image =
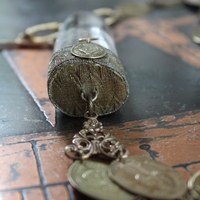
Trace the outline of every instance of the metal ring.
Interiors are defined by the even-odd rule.
[[[91,99],[92,103],[93,102],[97,99],[98,95],[97,89],[96,91],[95,89],[95,94],[94,98]],[[84,102],[88,102],[90,101],[86,99],[84,95],[84,92],[82,92],[81,95],[82,100],[86,101]]]
[[[46,23],[37,25],[30,27],[25,30],[25,34],[26,38],[28,35],[28,39],[33,42],[36,43],[47,42],[51,40],[55,40],[57,38],[58,34],[58,30],[61,25],[61,23],[55,22],[49,22],[51,23]],[[43,31],[47,31],[45,30],[53,30],[56,32],[42,36],[36,36],[36,33]]]
[[[98,115],[96,112],[92,112],[92,113],[88,111],[84,114],[84,117],[87,119],[97,119]],[[94,113],[94,116],[89,116],[90,114],[93,115]]]

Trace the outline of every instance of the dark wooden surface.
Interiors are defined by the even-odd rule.
[[[126,104],[116,113],[99,118],[107,129],[119,139],[128,148],[132,155],[144,155],[165,163],[179,170],[187,180],[194,173],[200,169],[200,122],[200,46],[191,42],[191,36],[198,21],[197,9],[184,6],[178,6],[173,8],[163,9],[158,8],[148,15],[140,18],[130,18],[121,21],[112,28],[116,43],[119,56],[124,66],[130,86],[130,97]],[[44,105],[47,100],[37,80],[34,76],[39,68],[44,70],[36,76],[41,76],[44,83],[46,79],[45,72],[52,52],[48,50],[10,50],[4,51],[0,57],[0,141],[0,194],[3,200],[25,200],[37,199],[44,200],[58,200],[75,199],[67,178],[67,171],[72,161],[64,155],[64,147],[69,144],[74,133],[81,129],[83,118],[71,118],[57,111],[56,116],[56,126],[52,128],[32,97],[36,96],[40,104]],[[103,7],[113,7],[121,1],[60,1],[45,1],[1,0],[0,13],[0,39],[12,39],[20,32],[29,26],[41,23],[55,21],[63,21],[71,12],[83,9],[88,10]],[[28,91],[25,85],[30,86]],[[80,195],[77,199],[83,199]]]

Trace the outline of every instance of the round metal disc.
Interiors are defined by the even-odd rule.
[[[124,188],[130,192],[144,196],[149,198],[158,199],[174,199],[179,198],[186,192],[187,188],[186,182],[182,176],[177,171],[166,165],[153,160],[148,159],[143,157],[136,156],[134,157],[130,157],[126,159],[122,162],[116,160],[111,163],[109,168],[108,173],[111,179]]]
[[[95,43],[80,43],[72,47],[71,52],[73,55],[81,58],[85,58],[92,59],[101,58],[105,56],[106,54],[105,48],[100,45],[99,45]]]
[[[200,189],[200,171],[199,171],[196,173],[189,179],[188,184],[188,188],[191,189],[195,189],[195,187],[199,187]]]
[[[88,196],[96,199],[107,200],[136,200],[136,196],[133,195],[129,193],[122,189],[110,179],[107,173],[108,165],[98,162],[85,160],[81,162],[81,161],[76,160],[70,167],[68,173],[69,181],[73,187],[82,193]]]

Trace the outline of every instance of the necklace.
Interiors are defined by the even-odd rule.
[[[121,199],[141,199],[147,197],[157,199],[169,199],[180,198],[186,192],[186,183],[180,175],[173,171],[171,172],[171,168],[153,161],[153,162],[140,157],[128,157],[128,151],[121,145],[117,139],[110,135],[110,133],[103,129],[102,124],[97,121],[97,117],[96,110],[99,108],[95,104],[98,98],[101,93],[99,89],[90,86],[95,84],[85,84],[87,85],[84,89],[80,87],[79,99],[83,102],[74,107],[83,104],[79,111],[74,111],[73,107],[68,106],[73,111],[64,111],[59,102],[62,98],[58,95],[54,95],[51,91],[52,84],[52,80],[56,70],[54,66],[66,62],[65,56],[74,56],[83,59],[99,59],[104,58],[107,54],[111,55],[111,52],[107,52],[98,45],[91,43],[91,40],[97,39],[88,34],[88,37],[84,39],[79,38],[82,42],[85,39],[86,43],[70,46],[62,51],[55,53],[50,64],[49,77],[49,90],[50,98],[57,108],[68,114],[73,116],[77,114],[78,116],[84,114],[88,121],[84,123],[84,127],[74,138],[73,143],[75,144],[66,147],[66,154],[70,157],[82,160],[74,163],[71,167],[69,171],[70,180],[73,186],[82,192],[98,199],[111,199],[113,196],[101,197],[101,192],[97,191],[97,194],[91,194],[90,191],[93,191],[92,186],[97,182],[101,182],[104,187],[104,194],[108,193],[115,194],[115,198],[119,197]],[[102,154],[117,160],[111,163],[108,172],[110,179],[104,180],[107,175],[107,165],[94,161],[84,160],[95,154]],[[191,190],[187,193],[187,199],[192,198],[198,199],[198,187],[193,187],[197,183],[198,186],[198,173],[194,178],[189,181]],[[57,85],[63,86],[63,78],[60,73],[55,80]],[[127,85],[126,80],[122,91],[126,91],[125,96],[119,105],[123,104],[128,94]],[[80,177],[89,181],[90,185],[85,184],[85,182],[79,185],[80,182],[76,182]],[[113,106],[112,110],[103,111],[102,114],[110,113],[115,111],[117,106]],[[79,187],[81,185],[86,185],[90,192],[85,192],[85,190]],[[85,74],[79,69],[74,73],[78,73],[81,78]],[[145,186],[137,188],[138,181]],[[118,184],[116,185],[108,186],[109,183],[113,184],[112,180]],[[114,191],[110,190],[105,190],[105,187],[114,188]],[[57,96],[59,96],[58,102],[53,102]],[[118,186],[119,185],[123,187],[126,189],[122,191]],[[158,193],[155,188],[151,188],[152,185],[158,188]],[[97,70],[101,71],[100,67],[97,65]],[[73,63],[66,63],[69,64],[78,63],[78,60]],[[124,191],[127,190],[133,194],[128,193]],[[100,71],[101,76],[103,77],[103,73]],[[122,73],[122,80],[125,80]],[[68,78],[74,80],[72,76]],[[88,60],[83,63],[86,65]],[[57,87],[56,92],[60,89]],[[71,154],[75,152],[75,156]],[[169,170],[169,174],[165,172]],[[115,193],[115,191],[119,191],[119,193]],[[133,179],[136,182],[132,182]],[[162,187],[158,187],[159,184]],[[167,191],[165,195],[164,191]],[[134,187],[131,186],[133,183]]]
[[[107,52],[98,45],[91,43],[91,40],[98,40],[100,36],[92,32],[89,27],[89,20],[85,20],[90,18],[94,19],[95,17],[86,17],[90,13],[80,12],[75,14],[66,22],[72,25],[75,18],[83,27],[78,27],[76,31],[70,27],[72,30],[67,29],[68,26],[64,24],[65,29],[61,31],[59,44],[54,48],[62,50],[56,52],[50,63],[50,68],[48,85],[50,98],[54,105],[62,111],[70,115],[84,116],[89,120],[85,122],[81,131],[73,137],[72,144],[65,147],[65,153],[71,158],[77,160],[70,167],[68,176],[71,183],[76,189],[90,197],[98,199],[139,199],[143,198],[160,199],[173,199],[190,198],[194,199],[198,197],[198,190],[193,185],[186,195],[187,187],[186,182],[182,176],[174,170],[168,166],[142,157],[128,157],[128,150],[122,146],[119,141],[103,128],[102,124],[97,119],[97,113],[106,114],[113,112],[124,103],[128,95],[128,88],[126,80],[123,75],[122,68],[118,61],[113,61],[111,52]],[[65,87],[67,88],[73,84],[72,82],[76,82],[80,101],[74,106],[66,106],[61,103],[64,88],[61,88],[61,95],[57,93],[60,87]],[[102,155],[115,160],[109,166],[98,161],[86,160],[95,155]],[[78,36],[80,42],[85,41],[84,43],[80,43],[72,46],[60,48],[70,43],[68,39],[74,43],[74,39],[69,36],[71,35]],[[103,92],[101,89],[103,85],[105,89],[112,88],[108,96],[100,96]],[[65,67],[68,68],[73,67],[73,72],[69,69],[65,69],[56,76],[57,70]],[[114,70],[118,80],[123,81],[118,83],[110,70]],[[118,105],[115,101],[108,105],[110,95],[112,99],[117,99]],[[83,32],[89,32],[87,38],[81,39]],[[81,101],[85,103],[83,109],[77,110],[76,108],[81,105]],[[68,86],[63,83],[68,79],[72,80]],[[61,106],[72,109],[73,113],[69,110],[65,111]],[[59,59],[60,54],[63,59],[60,67]],[[62,77],[64,73],[72,75],[69,77]],[[81,19],[86,21],[87,28],[83,29],[85,26]],[[85,71],[86,80],[82,78],[83,71]],[[68,97],[72,94],[75,96],[71,90],[66,96]],[[56,88],[53,84],[51,78],[54,77]],[[117,66],[108,69],[109,64]],[[115,98],[116,91],[121,94]],[[110,81],[115,80],[115,87]],[[77,57],[82,60],[76,62]],[[91,68],[87,67],[93,62]],[[78,77],[73,75],[74,73],[78,74]],[[91,38],[92,34],[96,38]],[[53,100],[57,98],[57,103]],[[100,29],[99,32],[104,35]],[[75,32],[68,34],[71,31]],[[110,48],[115,52],[115,49]],[[106,83],[109,79],[109,84]],[[55,57],[58,57],[56,61]],[[108,61],[109,56],[110,63]],[[101,107],[109,105],[103,108]]]

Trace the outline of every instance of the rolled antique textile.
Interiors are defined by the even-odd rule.
[[[87,110],[87,99],[97,97],[94,103],[94,108],[93,108],[98,115],[105,115],[114,112],[120,108],[124,103],[128,97],[129,91],[128,86],[123,67],[117,55],[117,53],[113,39],[109,33],[107,28],[102,19],[91,12],[81,11],[70,15],[62,25],[60,29],[60,32],[54,47],[54,53],[49,65],[48,76],[48,89],[49,97],[54,106],[62,112],[70,116],[82,117]]]

